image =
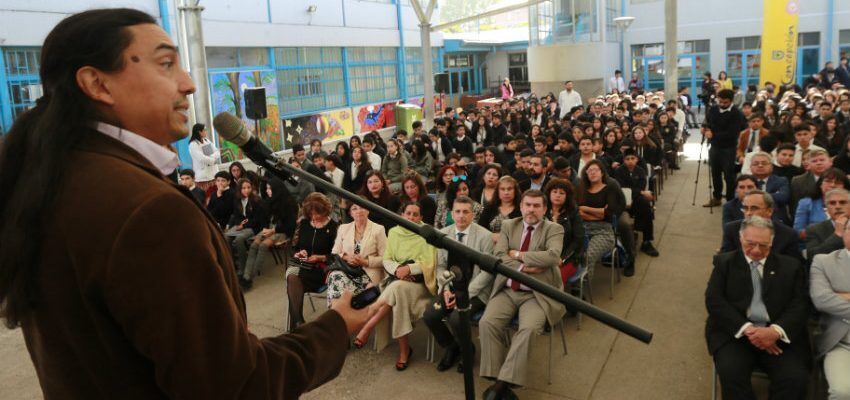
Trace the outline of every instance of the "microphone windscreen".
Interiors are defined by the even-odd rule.
[[[216,130],[224,139],[233,143],[240,147],[247,143],[250,138],[250,135],[244,127],[243,121],[232,114],[226,112],[222,112],[215,116],[213,121],[213,125]]]

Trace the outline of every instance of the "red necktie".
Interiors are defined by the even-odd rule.
[[[528,226],[527,231],[520,248],[519,252],[525,252],[529,250],[531,237],[534,226]],[[511,280],[511,288],[515,291],[520,291],[520,283],[515,280]]]

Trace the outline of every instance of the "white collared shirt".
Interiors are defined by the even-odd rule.
[[[115,139],[130,147],[141,155],[154,165],[163,175],[168,175],[174,172],[179,165],[179,160],[177,155],[164,146],[160,145],[145,137],[104,122],[97,122],[95,127],[97,131]]]
[[[786,343],[791,344],[790,340],[787,336],[786,333],[782,327],[776,324],[770,324],[769,326],[777,330],[780,335],[780,340]],[[744,331],[749,327],[753,325],[752,322],[746,322],[739,330],[734,337],[737,339],[742,337],[744,335]],[[758,261],[757,270],[762,279],[764,275],[764,264],[766,257]],[[746,260],[747,264],[747,268],[749,269],[751,264],[754,260],[745,255],[744,256]],[[764,286],[762,281],[762,289],[764,292]],[[749,315],[749,309],[748,312]]]

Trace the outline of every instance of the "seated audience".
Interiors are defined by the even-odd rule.
[[[528,179],[519,182],[519,187],[521,192],[524,192],[529,189],[542,190],[544,189],[549,180],[549,176],[546,170],[549,165],[547,158],[542,154],[534,154],[529,157],[528,170]]]
[[[498,183],[501,173],[501,169],[498,165],[492,164],[485,164],[485,166],[481,168],[480,172],[476,175],[480,181],[472,192],[471,198],[476,201],[484,207],[485,207],[496,198],[498,197]]]
[[[806,229],[805,241],[806,247],[806,256],[810,265],[815,255],[822,254],[827,254],[839,249],[843,248],[843,238],[848,219],[850,216],[850,192],[846,189],[839,188],[831,190],[824,195],[824,202],[826,207],[827,219],[818,223],[810,224]]]
[[[230,244],[233,251],[237,276],[242,273],[247,256],[248,246],[248,240],[253,237],[269,224],[269,216],[266,207],[254,190],[254,185],[247,179],[240,179],[238,183],[240,189],[235,200],[232,214],[228,223],[228,229],[224,235]]]
[[[815,150],[806,153],[805,173],[797,176],[792,179],[790,184],[791,188],[791,200],[789,204],[789,210],[792,217],[795,217],[798,203],[802,198],[816,196],[818,191],[818,180],[822,174],[832,167],[832,162],[825,150]]]
[[[755,216],[774,221],[774,233],[771,245],[774,253],[781,254],[803,261],[796,232],[790,227],[780,222],[776,216],[772,196],[761,190],[755,189],[745,194],[742,203],[743,219],[730,222],[723,226],[723,237],[720,252],[727,252],[740,249],[740,240],[739,233],[741,224],[744,219]]]
[[[228,221],[233,213],[234,201],[234,197],[233,192],[230,188],[230,183],[231,175],[226,171],[220,171],[215,174],[214,183],[216,191],[212,192],[208,201],[207,208],[212,216],[223,230],[226,229]]]
[[[579,207],[579,213],[585,224],[585,232],[589,239],[586,252],[586,265],[591,268],[601,261],[602,257],[613,249],[615,244],[615,237],[613,223],[614,218],[621,213],[618,202],[618,190],[607,184],[607,176],[603,163],[597,160],[590,160],[581,175],[581,182],[577,191],[577,203]]]
[[[338,255],[351,267],[361,272],[354,276],[349,275],[342,271],[331,271],[326,278],[328,303],[341,297],[344,290],[350,290],[355,295],[372,286],[376,286],[384,279],[383,256],[386,246],[386,236],[384,227],[368,219],[369,210],[356,204],[352,204],[349,210],[353,222],[340,225],[333,246],[332,253]],[[364,343],[355,340],[354,345],[358,348],[362,347]]]
[[[741,211],[742,199],[746,193],[757,188],[756,183],[757,179],[751,175],[739,175],[735,181],[735,197],[732,201],[728,201],[722,205],[722,226],[725,226],[727,223],[743,219],[743,212]]]
[[[247,174],[245,169],[242,163],[237,161],[231,163],[228,169],[231,177],[230,186],[234,191],[238,192],[239,190],[238,180],[242,179],[247,178]]]
[[[334,240],[337,235],[338,224],[330,218],[331,210],[331,204],[327,197],[319,193],[311,193],[302,203],[301,214],[292,243],[293,258],[300,260],[304,265],[290,265],[286,271],[286,282],[289,312],[289,328],[293,329],[304,323],[303,310],[303,297],[306,292],[316,293],[325,285],[325,271],[327,267],[327,255],[331,253]]]
[[[454,292],[446,282],[442,282],[442,273],[448,269],[448,252],[442,248],[438,252],[437,275],[441,289],[426,310],[423,318],[439,345],[445,349],[445,354],[437,366],[437,371],[446,371],[460,360],[461,352],[460,345],[452,333],[458,331],[459,323],[459,313],[453,312],[456,307]],[[442,233],[455,240],[485,254],[492,254],[494,243],[491,237],[491,232],[477,224],[473,220],[475,202],[467,196],[458,196],[453,203],[452,213],[454,224],[441,229]],[[492,291],[493,276],[475,265],[469,283],[468,291],[470,306],[468,315],[473,316],[483,311]],[[450,331],[443,321],[444,319],[454,328]]]
[[[243,271],[238,277],[243,290],[248,290],[252,287],[253,279],[264,264],[266,255],[271,247],[293,236],[296,226],[296,218],[298,206],[293,197],[286,193],[286,188],[282,180],[272,177],[266,185],[267,203],[265,207],[268,211],[270,216],[271,227],[265,227],[255,236],[251,240],[245,261],[236,265],[244,265]]]
[[[751,153],[750,164],[751,173],[756,180],[756,187],[770,194],[774,201],[775,215],[779,220],[787,225],[791,225],[787,211],[787,207],[790,200],[790,184],[786,178],[773,174],[773,168],[772,157],[766,152],[759,151]]]
[[[441,229],[454,223],[451,214],[448,209],[448,204],[452,204],[457,197],[462,196],[469,196],[470,191],[466,175],[459,175],[454,178],[446,190],[444,200],[440,201],[438,198],[434,228]],[[478,221],[483,208],[479,203],[475,202],[474,209],[474,221]]]
[[[365,151],[360,147],[353,147],[351,151],[352,160],[344,178],[343,188],[347,191],[355,193],[359,193],[365,185],[366,178],[366,174],[372,169],[371,165],[365,155]]]
[[[383,176],[379,171],[372,169],[366,175],[365,185],[361,190],[359,194],[368,200],[392,212],[398,212],[400,202],[397,196],[391,194],[389,189]],[[396,225],[394,222],[376,213],[371,213],[369,216],[370,220],[383,226],[387,232]]]
[[[315,185],[295,175],[292,177],[296,181],[296,185],[294,185],[288,180],[284,182],[287,189],[295,198],[298,203],[303,203],[307,196],[312,193],[316,192]],[[298,169],[302,169],[302,164],[295,157],[291,157],[288,161],[290,165]],[[314,165],[308,162],[307,165]]]
[[[816,355],[823,358],[823,371],[828,384],[829,399],[850,399],[850,329],[848,322],[850,318],[850,234],[846,233],[846,225],[841,225],[845,232],[841,234],[842,248],[829,253],[815,256],[811,267],[809,292],[815,308],[819,311],[822,330],[816,341]]]
[[[795,213],[794,224],[794,228],[801,240],[805,240],[805,229],[810,225],[826,220],[825,205],[824,206],[823,194],[833,189],[837,188],[850,189],[850,182],[844,172],[836,168],[831,168],[819,176],[817,186],[818,190],[810,197],[802,198],[799,202]]]
[[[434,221],[437,207],[436,201],[428,195],[425,185],[421,178],[418,174],[412,173],[406,176],[402,183],[402,191],[399,196],[400,202],[418,202],[421,208],[423,222],[430,225],[434,225]]]
[[[806,171],[800,167],[793,165],[793,159],[795,148],[793,144],[785,143],[777,146],[775,150],[776,159],[774,165],[774,173],[779,176],[786,178],[790,183],[794,177],[804,174]]]
[[[382,174],[388,182],[391,193],[398,193],[401,189],[401,183],[408,168],[407,156],[403,148],[396,139],[391,139],[387,141],[387,153],[382,162],[381,167]]]
[[[437,249],[429,244],[419,235],[401,226],[397,226],[389,231],[386,249],[383,256],[383,266],[391,277],[389,283],[384,289],[379,299],[371,306],[378,310],[357,335],[358,343],[365,343],[375,326],[392,311],[392,337],[399,341],[399,353],[395,367],[399,372],[407,369],[412,352],[408,338],[409,333],[413,331],[413,323],[422,317],[431,300],[437,293],[436,265],[437,261]],[[421,224],[420,206],[415,203],[405,203],[401,209],[403,218],[416,224]]]
[[[206,206],[206,193],[200,187],[196,186],[195,179],[195,172],[191,169],[182,169],[179,173],[180,184],[188,189],[193,196],[198,202],[200,204]]]
[[[427,151],[425,144],[420,140],[414,140],[411,145],[411,162],[409,166],[412,170],[419,174],[426,183],[432,180],[434,176],[434,160],[429,151]]]
[[[635,229],[643,233],[643,240],[639,250],[656,258],[659,254],[652,242],[654,238],[654,221],[652,201],[654,201],[654,195],[648,188],[647,171],[639,166],[639,159],[634,150],[628,149],[624,154],[623,163],[614,171],[614,177],[622,188],[628,188],[631,192],[631,204],[627,210],[635,222]]]
[[[493,292],[479,324],[479,332],[481,349],[480,376],[496,381],[484,392],[484,398],[517,398],[510,387],[526,385],[532,334],[541,331],[546,323],[555,326],[566,313],[563,305],[502,275],[494,277]],[[529,190],[522,195],[521,206],[522,217],[505,221],[493,254],[500,259],[505,267],[520,271],[559,289],[563,287],[559,268],[564,240],[563,227],[559,224],[546,220],[544,216],[547,210],[545,195],[537,190]],[[518,317],[518,329],[509,342],[507,329],[509,322]],[[600,168],[593,161],[589,166]]]
[[[548,201],[549,207],[545,216],[547,220],[560,224],[564,230],[564,239],[560,265],[562,281],[565,287],[570,277],[577,271],[584,249],[585,230],[583,221],[580,216],[576,205],[575,192],[573,186],[569,181],[558,178],[554,178],[549,181],[544,192]]]
[[[521,196],[517,182],[512,176],[504,176],[499,178],[497,187],[498,193],[496,200],[484,207],[478,222],[480,225],[493,232],[494,244],[498,239],[498,234],[501,230],[501,223],[505,220],[519,217],[521,216],[519,200]]]
[[[810,312],[809,300],[806,288],[805,271],[799,261],[772,251],[773,224],[770,220],[755,216],[743,220],[741,226],[741,249],[714,256],[714,266],[705,295],[705,303],[709,315],[705,332],[709,352],[713,356],[724,399],[754,399],[750,376],[757,365],[769,375],[771,399],[802,399],[806,398],[810,360],[810,351],[807,329]]]

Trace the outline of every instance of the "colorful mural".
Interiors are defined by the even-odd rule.
[[[346,108],[317,114],[302,116],[284,120],[284,143],[286,148],[290,148],[294,144],[306,145],[316,138],[324,142],[332,140],[346,139],[350,136],[354,134],[354,123],[350,109]]]
[[[212,107],[214,116],[222,112],[228,112],[237,116],[244,121],[248,129],[272,150],[278,151],[283,149],[283,145],[280,114],[278,107],[278,93],[275,73],[271,71],[256,70],[254,71],[239,71],[210,74],[210,80],[212,96]],[[245,88],[264,87],[266,91],[266,101],[268,117],[259,121],[259,133],[254,121],[247,118],[244,111],[245,106],[243,93]],[[220,136],[218,145],[221,150],[221,159],[223,163],[234,161],[243,158],[241,150],[231,143],[224,141]]]
[[[371,105],[360,107],[357,112],[357,133],[364,133],[389,127],[395,126],[395,108],[396,102],[388,103]]]
[[[436,95],[432,98],[434,98],[435,110],[443,110],[443,104],[447,104],[446,101],[446,95]],[[413,104],[419,106],[420,108],[424,108],[424,95],[419,97],[415,97],[407,99],[406,104]]]

